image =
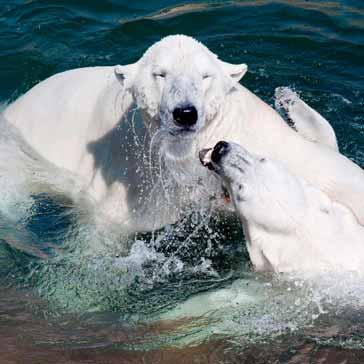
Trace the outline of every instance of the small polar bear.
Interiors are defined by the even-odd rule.
[[[69,172],[81,181],[85,192],[92,197],[101,212],[130,232],[152,230],[178,220],[191,204],[211,201],[203,195],[220,196],[220,185],[217,179],[201,166],[198,160],[199,150],[222,139],[230,140],[244,146],[254,153],[280,161],[293,175],[302,178],[351,210],[364,226],[364,204],[359,196],[364,196],[364,174],[361,169],[337,151],[336,137],[328,123],[306,104],[284,102],[296,126],[296,131],[289,127],[277,112],[239,83],[247,70],[246,64],[232,64],[222,61],[205,46],[191,37],[175,35],[166,37],[151,46],[139,60],[132,64],[107,67],[93,67],[71,70],[53,76],[38,84],[6,108],[3,115],[8,124],[17,129],[20,135],[36,154],[58,168],[61,174]]]
[[[248,250],[252,263],[257,271],[316,273],[339,271],[364,272],[364,227],[358,223],[352,212],[345,206],[329,199],[327,195],[301,178],[293,175],[280,163],[270,158],[261,157],[250,153],[238,144],[219,141],[213,149],[200,151],[201,162],[220,176],[230,195],[241,219],[246,237]]]

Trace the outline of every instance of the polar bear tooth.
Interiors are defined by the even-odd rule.
[[[202,149],[199,153],[199,158],[203,166],[209,166],[207,165],[211,163],[211,157],[213,149],[211,148],[204,148],[206,149]]]

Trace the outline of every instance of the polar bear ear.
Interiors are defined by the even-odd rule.
[[[114,72],[116,76],[116,77],[121,83],[127,89],[131,87],[134,81],[135,77],[137,73],[138,66],[138,62],[133,64],[125,65],[116,65],[114,68]]]
[[[231,64],[226,62],[220,61],[220,63],[226,74],[229,75],[232,80],[236,83],[240,81],[243,76],[244,76],[248,69],[248,66],[245,64]]]

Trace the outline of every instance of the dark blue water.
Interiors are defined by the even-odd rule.
[[[180,224],[152,235],[132,237],[129,243],[135,246],[129,258],[123,258],[113,244],[115,236],[82,222],[83,211],[78,211],[63,198],[51,200],[41,194],[25,198],[19,191],[1,191],[0,204],[0,278],[3,283],[0,288],[0,363],[208,363],[304,363],[309,362],[336,363],[361,363],[364,359],[363,287],[359,283],[351,285],[329,284],[322,289],[326,294],[325,299],[310,287],[292,286],[250,273],[240,226],[234,219],[223,220],[219,217],[191,216]],[[10,102],[40,81],[58,72],[84,66],[127,64],[136,61],[152,43],[167,35],[181,33],[195,37],[226,61],[234,63],[248,63],[249,71],[241,82],[272,105],[274,89],[279,86],[290,86],[299,92],[302,98],[326,117],[335,128],[341,151],[359,164],[364,164],[364,3],[358,0],[324,1],[205,1],[196,3],[188,1],[116,1],[0,1],[0,103]],[[235,282],[245,282],[258,303],[239,302],[237,311],[214,314],[205,322],[192,318],[178,319],[178,310],[188,309],[216,288],[229,290]],[[78,247],[90,239],[108,246],[102,254],[87,254]],[[334,298],[339,290],[344,304],[338,305]],[[202,219],[205,223],[202,228],[197,228]]]

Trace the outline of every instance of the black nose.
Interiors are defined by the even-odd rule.
[[[173,117],[176,123],[181,126],[186,127],[190,127],[196,124],[198,118],[198,114],[196,108],[193,106],[188,106],[175,108],[173,111]]]
[[[226,142],[225,141],[221,141],[217,143],[213,149],[211,156],[211,160],[215,163],[218,164],[223,156],[227,154],[230,149],[230,145]]]

